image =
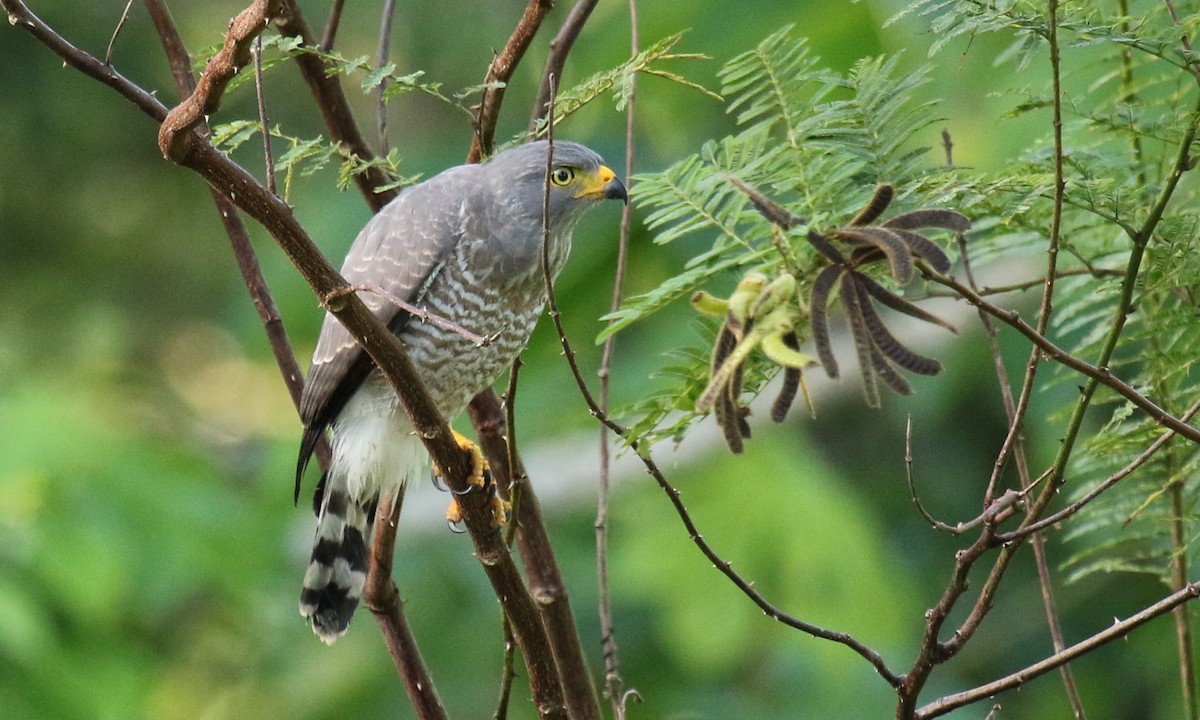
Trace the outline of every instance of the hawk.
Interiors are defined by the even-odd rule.
[[[535,141],[497,154],[483,164],[454,167],[403,191],[368,222],[351,246],[341,271],[348,283],[377,291],[361,293],[362,301],[397,335],[440,412],[449,420],[460,414],[472,397],[490,386],[525,346],[547,299],[542,268],[544,209],[549,232],[547,248],[552,279],[561,270],[570,249],[572,230],[584,211],[606,198],[627,201],[626,188],[595,152],[576,143]],[[304,429],[297,469],[297,485],[320,437],[329,429],[333,457],[314,498],[317,523],[313,551],[303,582],[299,610],[322,640],[329,644],[345,633],[364,589],[375,512],[381,499],[394,500],[401,488],[424,468],[428,456],[395,392],[347,330],[326,313],[299,408]],[[421,312],[408,312],[391,299],[396,297]],[[479,344],[470,334],[490,340]]]

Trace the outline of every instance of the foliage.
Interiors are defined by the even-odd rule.
[[[825,70],[805,39],[796,37],[790,26],[768,36],[754,49],[729,60],[720,73],[727,111],[735,116],[740,132],[705,144],[699,152],[658,173],[638,177],[637,202],[649,210],[647,226],[656,232],[655,243],[667,244],[702,233],[716,233],[711,248],[691,258],[683,272],[650,291],[629,299],[609,320],[600,340],[727,276],[751,267],[768,275],[787,272],[809,288],[829,259],[810,244],[806,232],[780,232],[762,217],[736,184],[743,184],[786,199],[787,209],[806,227],[845,225],[879,181],[907,187],[932,179],[935,170],[925,159],[927,148],[912,146],[916,135],[937,120],[932,103],[914,100],[915,91],[928,81],[928,67],[901,72],[897,56],[861,60],[844,76]],[[680,437],[701,414],[694,409],[709,363],[672,365],[673,382],[623,412],[635,417],[630,438]],[[771,374],[753,357],[748,364],[759,380],[745,384],[747,391],[755,395]],[[803,317],[814,311],[806,303],[797,309]],[[801,342],[811,331],[797,322]],[[905,203],[913,202],[913,191],[903,192]]]
[[[888,397],[875,412],[820,396],[821,421],[762,428],[747,456],[712,455],[697,427],[696,402],[712,384],[741,440],[741,405],[764,387],[810,341],[822,348],[813,293],[835,318],[864,296],[817,283],[836,274],[917,308],[947,280],[939,254],[964,266],[952,234],[931,234],[936,250],[908,243],[912,268],[887,236],[846,233],[882,182],[895,188],[894,206],[872,228],[923,208],[952,208],[972,220],[965,247],[1000,321],[1035,318],[1023,297],[990,291],[987,283],[1040,288],[1053,242],[1059,276],[1045,333],[1064,354],[1042,354],[1023,434],[1031,468],[1044,484],[1005,510],[1027,511],[1038,491],[1065,483],[1050,512],[1097,489],[1165,432],[1111,382],[1097,382],[1055,362],[1067,358],[1093,363],[1180,419],[1200,400],[1193,369],[1200,350],[1197,304],[1196,55],[1184,42],[1200,25],[1196,4],[1148,1],[1060,3],[1057,20],[1064,86],[1057,95],[1046,74],[1052,38],[1046,2],[911,1],[882,31],[866,22],[840,29],[865,4],[764,2],[734,26],[723,3],[697,1],[688,44],[721,59],[718,94],[696,95],[705,66],[674,34],[627,59],[618,41],[576,56],[590,76],[559,94],[560,123],[587,107],[629,105],[635,76],[672,82],[639,84],[638,167],[668,167],[638,176],[634,199],[657,243],[630,245],[639,292],[611,317],[602,337],[621,332],[613,390],[627,398],[632,439],[688,442],[669,470],[705,537],[778,607],[855,634],[893,658],[908,658],[970,526],[946,537],[917,524],[899,480],[904,411],[915,415],[915,453],[928,506],[974,513],[1002,436],[992,363],[972,319],[931,357],[888,354],[858,310],[859,349],[918,367],[946,366],[938,379],[914,382],[918,402]],[[86,114],[64,105],[63,72],[14,30],[0,44],[0,83],[23,102],[2,119],[8,162],[0,171],[5,315],[0,321],[1,435],[0,606],[0,706],[20,717],[391,717],[404,701],[368,622],[330,651],[316,646],[291,606],[312,527],[288,502],[294,418],[203,193],[160,160],[151,133],[123,130],[129,108],[89,99]],[[630,718],[699,714],[753,718],[844,716],[847,711],[881,717],[896,696],[841,646],[797,640],[716,575],[640,470],[619,486],[613,509],[614,593],[625,676],[647,700]],[[264,34],[266,82],[288,87],[287,58],[316,52],[353,90],[382,95],[405,120],[400,148],[372,161],[348,155],[293,117],[272,114],[282,192],[319,237],[350,237],[363,208],[302,178],[330,175],[339,187],[370,165],[404,184],[400,161],[441,167],[460,161],[484,67],[508,27],[463,34],[454,5],[410,7],[413,66],[368,61],[374,33],[344,29],[335,53]],[[1059,576],[1069,643],[1146,603],[1147,590],[1191,577],[1199,453],[1179,438],[1044,536],[1052,560],[1071,553]],[[490,715],[501,642],[461,618],[494,618],[495,602],[460,539],[427,529],[414,491],[397,560],[400,586],[454,718]],[[1101,663],[1076,666],[1088,707],[1127,717],[1173,717],[1170,627],[1160,619],[1131,635]],[[973,662],[939,665],[938,687],[962,685],[1040,660],[1050,646],[1037,622],[1038,581],[1008,573]],[[526,353],[518,410],[523,450],[559,440],[553,462],[592,455],[563,432],[574,428],[557,368],[558,345],[548,341]],[[725,298],[752,273],[796,282],[786,313],[764,311],[768,333],[692,317],[684,301],[701,289]],[[589,653],[594,509],[545,503]],[[607,235],[582,227],[559,296],[568,320],[590,328],[600,265],[613,259]],[[261,257],[302,355],[320,318],[312,298],[276,252]],[[103,47],[112,29],[101,3],[63,10],[45,2],[45,14],[83,47]],[[134,19],[120,39],[112,66],[127,75],[163,65],[157,39]],[[1061,688],[1043,678],[1004,701],[1030,717],[1066,715]],[[253,156],[260,123],[220,117],[212,132],[225,151]],[[814,232],[853,258],[855,237],[881,251],[852,275],[812,241]],[[1028,337],[1001,327],[996,353],[1015,379]],[[1054,207],[1059,172],[1050,119],[1058,98],[1064,118],[1062,213]],[[643,6],[646,27],[677,29],[676,3]],[[210,37],[228,18],[198,3],[185,11]],[[789,228],[778,227],[732,178],[785,209]],[[623,18],[598,12],[596,37],[624,39]],[[933,149],[944,126],[977,168]],[[984,560],[1018,545],[993,535]],[[253,92],[244,70],[235,82],[245,108]],[[682,159],[655,154],[683,143],[696,150]],[[736,31],[768,37],[746,53]],[[940,628],[938,650],[949,647],[961,628]],[[703,112],[719,101],[727,114],[709,123]],[[926,65],[913,47],[928,38],[933,49]],[[996,493],[1014,484],[1011,458]],[[689,78],[664,69],[688,59]],[[510,99],[533,89],[516,77]],[[534,713],[514,700],[513,718]]]

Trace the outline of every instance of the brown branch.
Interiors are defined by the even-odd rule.
[[[375,157],[357,125],[337,74],[326,73],[332,66],[313,53],[300,53],[294,58],[299,70],[314,96],[332,140],[337,143],[344,155],[356,157],[365,161]],[[370,164],[354,175],[354,181],[373,212],[377,212],[399,193],[396,189],[379,189],[391,183],[393,179],[379,167]],[[280,11],[275,21],[280,34],[291,37],[300,37],[303,46],[314,46],[316,40],[295,0],[282,0]]]
[[[977,293],[982,296],[987,296],[1027,290],[1045,285],[1046,281],[1045,276],[1033,279],[1016,282],[1005,285],[991,286],[986,286],[975,288]],[[1110,277],[1120,277],[1124,275],[1124,270],[1109,268],[1098,268],[1082,267],[1057,271],[1057,278],[1073,277],[1087,275],[1097,278]],[[929,297],[957,297],[954,293],[943,291],[931,291]]]
[[[325,53],[332,51],[340,24],[342,13],[344,6],[344,0],[333,0],[319,47]]]
[[[1022,428],[1024,416],[1019,410],[1028,407],[1028,392],[1025,387],[1031,388],[1037,368],[1038,351],[1034,350],[1027,363],[1020,404],[1014,399],[995,328],[988,315],[977,307],[978,314],[986,335],[1006,416],[1010,429],[1004,447],[1011,445],[1021,487],[1020,497],[1027,495],[1037,483],[1031,482]],[[1056,608],[1044,540],[1040,533],[1030,536],[1048,628],[1055,651],[1061,652],[1065,645],[1063,633]],[[1065,664],[1060,669],[1061,678],[1076,720],[1085,720],[1086,713],[1070,666]],[[1047,322],[1057,265],[1052,258],[1044,285],[1042,322]],[[973,291],[978,289],[970,263],[967,243],[964,234],[958,233],[957,240],[967,280]],[[1005,453],[1002,449],[994,466],[985,495],[985,503],[990,503],[1005,462]],[[951,141],[949,133],[944,132],[949,164]],[[1059,205],[1056,211],[1061,215],[1061,195],[1056,195]],[[1053,72],[1058,76],[1057,55]],[[1056,137],[1061,152],[1061,132]],[[1044,333],[1045,327],[1039,323],[1039,331]],[[1010,490],[1005,493],[1005,497],[1015,493]],[[1061,155],[1058,169],[1061,173]],[[1057,232],[1057,219],[1054,227]]]
[[[256,94],[260,128],[263,143],[264,163],[264,174],[267,189],[273,194],[277,194],[275,175],[275,166],[272,149],[270,132],[263,85],[263,72],[261,59],[262,49],[262,39],[261,34],[255,40],[253,55]]]
[[[600,473],[597,497],[597,512],[594,524],[596,547],[598,590],[598,610],[605,675],[605,693],[609,699],[614,720],[624,720],[626,713],[627,697],[640,698],[636,691],[628,696],[620,672],[620,659],[610,595],[608,560],[608,520],[610,485],[611,430],[600,424]],[[621,305],[632,225],[633,207],[626,202],[622,211],[615,273],[610,301],[610,313],[615,313]],[[626,109],[625,158],[626,187],[632,189],[634,166],[634,127],[636,100],[636,76],[631,77]],[[600,383],[600,408],[608,413],[609,407],[612,359],[617,335],[612,333],[604,342],[598,375]],[[552,57],[561,53],[563,59],[552,66],[548,61],[546,78],[561,72],[567,50],[560,50],[559,41],[579,10],[585,18],[595,3],[580,0],[572,10],[559,35],[552,44]],[[636,0],[629,0],[631,56],[636,56],[640,49]],[[539,97],[531,124],[535,124],[539,116],[538,109],[543,107],[548,112],[548,97],[544,101]],[[564,42],[568,50],[575,36]],[[586,4],[588,9],[580,11]]]
[[[951,277],[931,273],[927,276],[935,282],[953,290],[967,301],[1020,332],[1049,358],[1109,388],[1145,412],[1157,423],[1171,429],[1191,441],[1200,444],[1200,430],[1175,417],[1112,373],[1107,367],[1097,367],[1060,348],[1022,319],[1018,312],[1000,308]]]
[[[403,612],[403,601],[392,579],[395,531],[399,519],[404,493],[402,487],[392,506],[384,499],[378,508],[375,537],[372,545],[368,573],[363,590],[363,604],[374,614],[394,664],[397,668],[414,711],[420,720],[446,720],[447,714],[420,654],[418,646]],[[381,526],[389,526],[392,532],[380,532]]]
[[[377,67],[382,68],[387,64],[389,56],[389,49],[395,5],[395,0],[385,0],[382,11],[377,53]],[[387,79],[383,78],[377,89],[377,126],[379,154],[383,156],[387,156],[389,149],[387,134],[387,106],[386,99]]]
[[[433,681],[423,663],[415,640],[407,624],[398,591],[390,581],[395,522],[399,512],[399,497],[393,513],[384,508],[380,515],[390,526],[392,532],[376,532],[372,550],[371,574],[364,588],[364,603],[375,615],[388,648],[417,716],[423,720],[443,720],[445,715]],[[294,404],[298,409],[303,386],[299,367],[244,226],[233,203],[225,196],[210,188],[233,248],[235,258],[259,315]],[[181,98],[194,91],[195,82],[190,70],[187,51],[163,0],[144,0],[170,61]],[[330,452],[327,440],[322,436],[316,448],[318,462],[323,469],[329,466]],[[385,570],[377,567],[385,562]]]
[[[493,60],[488,69],[485,80],[486,87],[483,92],[467,161],[474,164],[493,152],[495,129],[507,83],[524,55],[545,17],[553,7],[553,0],[530,0],[523,15],[504,48]]]
[[[467,479],[471,471],[469,459],[463,454],[423,386],[397,337],[388,331],[357,297],[346,292],[347,284],[321,254],[293,215],[291,208],[260,185],[250,174],[194,132],[169,132],[172,159],[194,171],[264,226],[321,300],[324,307],[350,331],[396,391],[432,458],[445,473],[446,484],[459,495],[459,504],[478,557],[496,593],[513,623],[514,634],[525,656],[538,713],[547,718],[566,718],[553,656],[534,603],[524,589],[523,581],[499,534],[494,531],[489,503],[484,493],[471,492]],[[165,108],[152,97],[89,54],[73,46],[34,16],[21,0],[0,0],[13,22],[29,32],[70,65],[114,88],[153,117],[166,117]],[[231,35],[242,31],[236,21]]]
[[[1019,687],[1029,680],[1052,670],[1114,640],[1124,637],[1141,625],[1172,610],[1177,607],[1200,596],[1200,583],[1192,583],[1126,619],[1115,623],[1106,629],[1041,661],[993,682],[959,693],[941,698],[916,710],[913,716],[921,720],[941,716],[954,709],[991,697],[1000,692]]]
[[[105,52],[104,63],[111,66],[112,56],[115,45],[120,33],[127,21],[134,0],[127,0],[126,4],[111,36]]]
[[[182,154],[190,148],[189,132],[217,110],[226,87],[239,70],[250,62],[252,43],[271,19],[279,13],[282,0],[254,0],[251,4],[231,21],[222,49],[209,61],[194,91],[167,114],[159,130],[159,147],[165,157],[179,163]]]
[[[599,0],[577,0],[562,25],[558,33],[550,44],[550,52],[548,56],[537,98],[533,106],[529,127],[530,132],[535,131],[548,112],[551,92],[551,78],[561,78],[569,54],[584,25],[597,4]],[[633,32],[635,50],[631,57],[637,55],[636,28]],[[635,16],[637,10],[630,10]]]
[[[566,588],[543,520],[539,501],[515,447],[511,448],[505,438],[506,428],[505,410],[495,392],[489,389],[473,398],[468,409],[479,444],[488,460],[498,484],[510,487],[510,496],[519,497],[519,502],[514,505],[517,527],[516,540],[520,557],[529,580],[529,591],[536,600],[557,661],[568,703],[579,715],[571,715],[572,719],[598,717],[590,676]]]
[[[868,661],[892,687],[899,687],[904,680],[888,668],[881,655],[846,633],[828,630],[789,615],[770,603],[753,585],[733,570],[730,562],[721,558],[701,534],[681,500],[679,491],[669,483],[646,449],[637,441],[630,438],[627,429],[609,418],[596,401],[581,373],[573,348],[566,336],[544,258],[543,263],[543,277],[547,292],[547,307],[572,375],[583,398],[593,416],[602,424],[627,441],[629,447],[636,453],[648,472],[665,492],[681,520],[689,537],[710,562],[771,619],[816,637],[845,645]]]
[[[565,586],[542,520],[536,494],[515,453],[515,448],[511,451],[516,460],[515,477],[510,470],[509,449],[504,437],[504,413],[494,392],[490,389],[474,398],[469,407],[477,438],[497,481],[503,489],[512,482],[520,485],[510,490],[510,496],[520,495],[521,502],[514,508],[518,527],[517,541],[521,558],[546,629],[570,707],[587,706],[571,696],[582,686],[591,698],[591,682]],[[325,79],[320,62],[313,56],[302,55],[297,58],[333,137],[358,138],[359,148],[356,152],[362,159],[370,159],[373,155],[361,142],[361,136],[335,78]],[[303,35],[307,32],[298,13],[291,15],[292,2],[287,2],[280,32]],[[396,191],[376,194],[359,184],[369,205],[377,211]]]
[[[1168,442],[1178,434],[1173,430],[1167,430],[1127,465],[1112,474],[1078,500],[1054,514],[1044,517],[1037,521],[1023,526],[1011,532],[997,535],[997,541],[1007,543],[1061,522],[1080,511],[1101,494],[1125,478],[1150,459]],[[1196,400],[1179,419],[1184,422],[1189,422],[1200,409],[1200,400]]]
[[[209,189],[231,245],[235,259],[263,327],[276,362],[294,405],[298,409],[303,387],[303,376],[281,318],[261,269],[247,230],[233,202],[213,188]],[[145,0],[146,7],[165,51],[180,97],[186,97],[194,91],[196,83],[191,70],[189,55],[164,0]],[[328,443],[322,438],[316,449],[318,464],[323,468],[328,466],[330,455]]]

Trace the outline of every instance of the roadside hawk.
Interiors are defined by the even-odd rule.
[[[399,337],[420,377],[444,417],[453,420],[474,396],[491,385],[525,346],[546,301],[542,264],[543,226],[549,144],[539,140],[497,154],[483,164],[454,167],[403,191],[367,223],[349,250],[341,272],[349,284],[378,290],[359,293],[364,303]],[[427,455],[394,391],[354,339],[332,315],[326,313],[299,408],[304,430],[297,470],[297,485],[321,435],[329,428],[333,458],[313,500],[318,519],[313,550],[303,583],[299,609],[322,640],[330,644],[345,632],[364,589],[375,512],[382,497],[390,500],[425,466]],[[555,141],[549,175],[548,251],[552,276],[556,276],[568,256],[573,228],[583,212],[605,198],[627,200],[626,188],[595,152],[579,144]],[[388,299],[397,298],[422,311],[414,315]],[[478,344],[463,331],[491,341]]]

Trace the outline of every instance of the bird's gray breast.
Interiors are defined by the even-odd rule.
[[[400,335],[419,374],[443,415],[451,420],[460,413],[471,398],[492,384],[506,369],[526,345],[544,305],[546,296],[542,269],[540,229],[534,238],[503,237],[488,231],[471,232],[469,228],[416,303],[434,318],[412,318]],[[553,233],[550,244],[551,276],[557,275],[569,252],[570,231]],[[513,227],[499,229],[512,233]]]

